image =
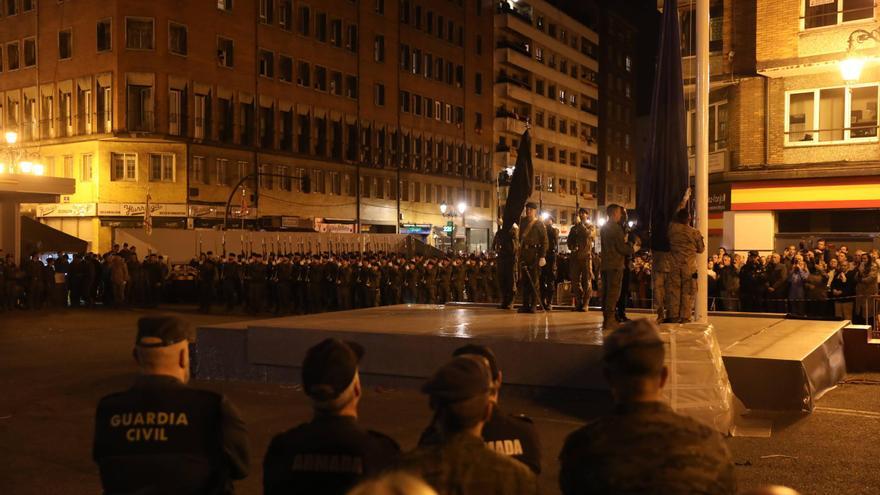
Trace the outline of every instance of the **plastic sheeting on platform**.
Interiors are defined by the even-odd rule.
[[[669,370],[669,377],[663,391],[665,399],[675,411],[698,420],[724,434],[730,431],[734,417],[734,398],[730,382],[722,358],[721,351],[712,324],[691,324],[680,325],[668,324],[661,325],[661,336],[666,345],[666,364]]]

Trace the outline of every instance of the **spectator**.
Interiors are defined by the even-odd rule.
[[[709,310],[721,309],[715,304],[719,296],[718,281],[718,276],[715,270],[716,264],[710,259],[707,264],[708,289],[709,305]]]
[[[797,315],[805,315],[805,303],[804,299],[806,295],[805,288],[805,284],[809,275],[805,260],[799,253],[795,258],[795,264],[788,278],[788,294],[790,313]]]
[[[720,298],[722,305],[721,309],[725,311],[739,311],[739,296],[740,284],[738,271],[737,267],[733,264],[732,259],[727,253],[722,258],[722,265],[719,274],[719,278]]]
[[[828,316],[829,312],[827,308],[827,279],[823,268],[825,262],[819,261],[814,268],[808,275],[804,283],[806,299],[810,302],[807,314],[814,316]]]
[[[786,288],[788,276],[788,270],[786,264],[782,262],[781,256],[777,253],[773,253],[770,262],[765,270],[767,283],[767,309],[772,312],[786,313],[786,305],[785,301],[787,297]]]
[[[226,398],[217,393],[188,387],[190,364],[188,341],[194,337],[191,327],[177,317],[144,317],[139,320],[134,355],[141,373],[133,387],[126,391],[109,395],[100,400],[96,413],[93,458],[99,467],[104,493],[144,493],[167,494],[232,493],[232,480],[243,479],[248,473],[249,459],[246,429],[236,410]]]
[[[878,294],[878,284],[877,280],[880,270],[876,261],[872,254],[863,253],[860,258],[860,263],[856,272],[855,303],[854,315],[857,323],[870,324],[873,319],[873,306],[870,297]]]
[[[300,493],[343,494],[364,477],[378,474],[392,464],[400,453],[399,445],[391,438],[363,427],[358,423],[358,407],[362,392],[358,370],[359,362],[365,352],[360,345],[328,338],[308,350],[302,365],[302,381],[304,390],[311,400],[314,411],[314,419],[273,437],[264,459],[263,487],[265,495]]]
[[[831,283],[831,295],[834,300],[834,316],[844,319],[852,321],[857,273],[857,266],[855,262],[847,262],[846,267],[837,270]]]
[[[664,345],[655,325],[646,318],[626,323],[607,337],[603,345],[605,372],[616,403],[614,413],[585,426],[569,435],[560,454],[560,487],[563,495],[660,493],[665,495],[704,494],[734,494],[736,490],[733,466],[728,449],[717,432],[693,419],[677,414],[661,400],[661,390],[668,378],[668,370],[664,363]]]
[[[112,303],[118,307],[125,303],[126,284],[130,281],[128,267],[121,255],[111,255],[108,263],[110,278],[112,285]]]
[[[493,403],[492,414],[484,426],[481,435],[486,444],[490,449],[502,454],[508,455],[524,464],[537,474],[541,473],[541,449],[538,433],[531,419],[524,415],[512,415],[503,413],[499,407],[499,394],[502,381],[502,372],[499,368],[494,352],[486,346],[471,344],[458,348],[453,352],[453,356],[472,356],[486,361],[482,364],[487,366],[491,373],[492,383],[490,398]],[[423,432],[419,442],[419,446],[439,443],[439,433],[435,418],[430,426]]]
[[[440,494],[473,495],[501,495],[506,494],[529,495],[538,493],[535,475],[523,464],[488,448],[481,438],[483,426],[491,418],[493,406],[492,398],[492,382],[489,370],[482,359],[471,356],[460,356],[453,359],[443,366],[425,383],[422,390],[429,395],[431,408],[434,412],[439,441],[436,445],[424,446],[404,456],[400,465],[401,469],[420,475]]]

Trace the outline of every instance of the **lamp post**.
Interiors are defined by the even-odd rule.
[[[4,135],[6,145],[2,150],[0,164],[0,174],[20,174],[40,176],[45,175],[45,166],[41,163],[30,161],[29,157],[34,155],[25,150],[18,142],[18,132],[10,131]]]
[[[858,81],[866,61],[864,58],[855,55],[854,50],[856,46],[869,40],[880,43],[880,29],[867,30],[863,29],[858,29],[851,32],[848,38],[847,44],[846,59],[840,61],[839,66],[842,77],[847,84],[854,83]]]
[[[465,214],[468,207],[465,201],[459,201],[453,210],[445,201],[441,203],[439,207],[441,214],[444,218],[449,218],[453,219],[460,215],[462,218],[462,229],[464,230],[465,238],[465,250],[468,250],[468,243]],[[454,247],[455,239],[455,229],[454,220],[453,221],[453,229],[451,233],[451,246]]]

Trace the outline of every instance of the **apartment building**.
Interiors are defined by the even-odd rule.
[[[594,17],[598,23],[598,31],[602,43],[599,52],[599,62],[602,69],[599,81],[599,119],[598,152],[599,156],[597,201],[603,207],[611,204],[619,204],[628,209],[636,209],[636,176],[635,127],[636,118],[635,91],[636,83],[634,62],[636,47],[636,30],[633,24],[616,10],[602,4],[602,10]]]
[[[554,215],[565,237],[569,225],[574,223],[578,206],[596,210],[599,123],[599,39],[598,34],[543,0],[528,2],[498,2],[495,13],[494,79],[494,103],[495,171],[503,185],[506,170],[514,165],[520,136],[528,126],[532,140],[535,174],[535,189],[532,198],[540,203],[542,211]]]
[[[112,244],[114,227],[138,227],[149,195],[154,227],[207,228],[222,225],[228,198],[233,197],[230,215],[235,223],[257,228],[355,232],[395,232],[402,226],[432,242],[444,234],[440,204],[467,204],[463,233],[474,248],[487,248],[494,215],[491,156],[492,136],[482,128],[494,109],[482,81],[492,73],[492,57],[488,50],[493,28],[493,12],[478,0],[446,0],[438,2],[367,0],[207,0],[195,2],[114,0],[43,1],[9,0],[0,7],[0,129],[19,131],[24,145],[38,153],[49,175],[76,178],[76,193],[62,198],[62,206],[32,205],[36,216],[46,223],[89,241],[93,250],[103,251]]]
[[[880,152],[877,135],[878,91],[880,80],[874,41],[856,42],[848,54],[850,35],[857,29],[874,32],[880,27],[880,13],[872,0],[798,0],[735,2],[725,0],[712,2],[710,38],[712,85],[709,116],[710,176],[711,243],[740,251],[755,249],[764,251],[821,238],[852,247],[870,247],[877,244],[875,233],[880,229],[880,179]],[[842,73],[841,62],[856,57],[865,65],[856,79]],[[688,40],[692,2],[681,1],[683,39]],[[688,63],[689,42],[683,44],[686,78]]]

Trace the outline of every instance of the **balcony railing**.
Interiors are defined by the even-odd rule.
[[[112,114],[108,112],[79,114],[69,116],[38,120],[34,119],[26,119],[18,123],[8,122],[4,129],[17,132],[22,142],[29,142],[44,139],[51,139],[103,133],[109,133],[112,129]]]

